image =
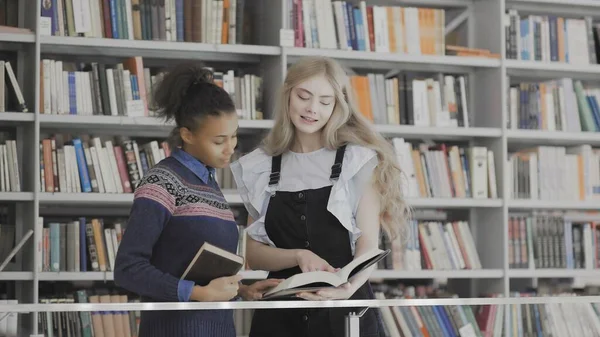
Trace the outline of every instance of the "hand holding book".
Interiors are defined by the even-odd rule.
[[[191,300],[203,302],[224,301],[228,301],[238,295],[239,287],[239,281],[241,281],[241,275],[232,275],[234,276],[229,276],[217,278],[210,281],[208,285],[204,286],[195,285],[192,291]]]
[[[334,273],[338,270],[330,265],[329,263],[317,255],[313,252],[309,250],[299,250],[296,257],[298,264],[303,273],[307,272],[320,271],[325,271]]]
[[[343,297],[353,290],[349,280],[355,275],[381,260],[390,253],[389,249],[384,251],[376,248],[365,253],[359,256],[342,268],[333,272],[320,270],[303,272],[290,277],[271,290],[265,293],[263,300],[271,299],[297,297],[296,294],[301,294],[311,297],[306,293],[313,293],[314,297],[320,291],[328,290],[320,294],[325,295],[330,295],[334,298]],[[324,268],[322,264],[320,267]]]

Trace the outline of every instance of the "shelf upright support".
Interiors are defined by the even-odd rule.
[[[361,310],[358,314],[354,312],[348,313],[345,318],[345,337],[360,337],[360,319],[369,308],[368,307]]]

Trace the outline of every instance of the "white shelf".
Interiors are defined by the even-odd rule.
[[[100,38],[45,36],[40,36],[41,53],[78,55],[123,57],[134,56],[141,56],[146,58],[165,59],[199,59],[206,61],[244,62],[249,63],[259,62],[261,56],[273,56],[280,55],[282,48],[275,46],[213,44],[182,42],[135,40]]]
[[[504,277],[502,269],[483,269],[481,270],[412,270],[408,271],[386,270],[374,270],[371,276],[371,280],[380,280],[385,279],[389,280],[400,279],[491,279]],[[114,276],[113,272],[62,272],[41,272],[38,275],[40,281],[114,281]],[[254,280],[265,279],[268,275],[267,271],[244,270],[239,272],[245,280]],[[32,273],[21,273],[20,277],[28,277],[27,274],[32,278]]]
[[[163,119],[156,117],[138,117],[116,116],[92,115],[88,116],[84,115],[62,115],[40,114],[38,118],[41,124],[45,127],[61,127],[80,126],[86,128],[90,127],[103,126],[112,128],[117,126],[136,127],[166,127],[170,129],[175,125],[172,121],[166,123]],[[249,120],[239,119],[240,128],[270,128],[273,124],[273,120]]]
[[[515,5],[524,4],[540,6],[557,6],[580,7],[589,7],[596,8],[600,9],[600,2],[596,0],[567,0],[569,1],[563,0],[506,0],[507,5]]]
[[[28,201],[33,201],[34,199],[34,194],[31,192],[0,192],[0,201],[11,201],[15,202]]]
[[[39,199],[40,205],[46,206],[53,205],[84,206],[113,206],[130,207],[133,201],[133,193],[59,193],[39,192]],[[242,202],[241,198],[237,192],[230,190],[224,190],[222,191],[229,204],[241,204]]]
[[[466,140],[479,137],[484,138],[499,138],[502,134],[502,130],[498,128],[485,128],[475,127],[471,128],[457,127],[424,127],[405,125],[376,125],[377,131],[387,136],[394,136],[408,138],[424,138],[450,140]]]
[[[40,204],[44,206],[53,205],[86,206],[106,206],[110,205],[127,207],[131,205],[133,198],[133,193],[57,193],[41,192],[38,194]],[[411,207],[422,208],[472,208],[501,207],[503,203],[501,199],[439,198],[415,198],[406,200]],[[229,204],[241,205],[243,201],[236,190],[226,189],[222,191]]]
[[[1,112],[0,115],[0,122],[33,122],[35,118],[33,113],[13,112]]]
[[[600,74],[600,65],[580,65],[556,62],[529,61],[517,60],[505,60],[508,75],[511,76],[522,77],[530,76],[542,78],[550,78],[562,76],[577,79],[597,79]]]
[[[544,210],[600,210],[600,200],[581,201],[573,200],[556,201],[550,200],[541,200],[519,199],[508,200],[508,205],[509,209],[535,210],[535,209]]]
[[[404,271],[392,270],[375,270],[372,275],[371,279],[484,279],[503,278],[503,269],[481,269],[479,270],[408,270]]]
[[[570,1],[562,0],[506,0],[506,9],[512,9],[517,10],[521,14],[550,15],[554,15],[566,17],[580,16],[589,15],[593,17],[600,15],[600,4],[595,0],[574,0]]]
[[[175,123],[171,122],[165,123],[163,119],[152,117],[136,117],[92,115],[88,116],[82,115],[60,115],[40,114],[38,118],[42,129],[62,129],[109,130],[115,132],[123,130],[131,134],[155,135],[155,133],[166,133],[170,132]],[[386,136],[395,136],[409,138],[420,138],[454,140],[468,140],[474,138],[500,138],[503,131],[499,128],[488,128],[472,127],[468,128],[458,127],[454,128],[446,127],[423,127],[407,125],[375,125],[375,129]],[[249,120],[239,119],[240,130],[267,130],[273,127],[274,120]],[[0,113],[0,121],[2,116]]]
[[[600,278],[600,270],[570,269],[510,269],[508,273],[509,278],[575,278],[579,277],[590,278]]]
[[[441,1],[437,0],[371,0],[368,4],[387,6],[405,6],[426,7],[431,6],[439,8],[441,7],[445,8],[458,7],[466,7],[472,4],[474,0],[445,0]]]
[[[0,281],[26,281],[33,280],[33,273],[31,272],[17,272],[7,271],[3,271],[1,272],[0,273]]]
[[[172,121],[166,123],[162,118],[152,117],[129,117],[125,116],[83,115],[60,115],[40,114],[38,118],[40,122],[40,126],[42,130],[49,130],[54,129],[63,132],[66,130],[85,130],[88,132],[102,132],[116,134],[125,132],[130,136],[159,137],[167,137],[175,125]],[[239,119],[240,132],[268,129],[272,127],[274,121],[268,120],[247,120]]]
[[[7,42],[28,43],[34,43],[35,41],[35,34],[31,33],[0,33],[0,42]]]
[[[39,280],[42,281],[113,281],[114,277],[113,272],[70,272],[60,271],[62,272],[42,272],[38,274]]]
[[[494,208],[501,207],[503,203],[501,199],[483,199],[461,198],[408,198],[407,201],[408,205],[414,208],[441,208],[445,209],[458,208]]]
[[[596,146],[600,145],[600,132],[572,132],[554,131],[532,130],[507,130],[506,133],[508,142],[518,144],[538,144],[563,146],[567,146],[583,144],[591,144],[592,146]]]
[[[395,53],[370,52],[362,51],[352,51],[335,49],[313,48],[284,47],[283,52],[287,57],[288,63],[293,63],[299,58],[305,56],[324,56],[336,59],[342,61],[352,61],[344,63],[357,67],[388,69],[392,69],[397,68],[401,63],[403,66],[412,65],[416,68],[438,70],[448,69],[453,68],[457,69],[476,68],[499,68],[501,63],[499,59],[480,57],[445,56],[429,55],[415,55]]]

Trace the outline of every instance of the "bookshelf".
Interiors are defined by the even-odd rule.
[[[599,79],[600,65],[513,59],[508,57],[506,14],[511,9],[521,15],[557,15],[571,18],[600,17],[600,2],[589,0],[570,1],[558,0],[367,0],[368,5],[426,7],[446,10],[445,38],[464,46],[488,49],[501,58],[466,56],[432,55],[281,46],[279,36],[280,28],[290,29],[288,1],[272,0],[256,0],[256,12],[267,13],[256,17],[263,27],[253,27],[255,36],[251,44],[218,44],[194,42],[118,39],[43,35],[38,28],[41,14],[40,0],[19,1],[19,27],[31,29],[32,33],[0,33],[0,46],[16,59],[15,69],[29,112],[0,112],[0,129],[9,131],[17,141],[22,188],[20,192],[0,192],[0,204],[12,207],[17,241],[27,230],[36,228],[36,219],[41,216],[79,216],[117,213],[126,217],[133,194],[44,192],[42,188],[38,169],[42,160],[38,147],[43,138],[54,133],[121,135],[159,139],[167,135],[172,127],[153,117],[86,115],[60,115],[40,113],[40,78],[42,73],[41,60],[48,58],[70,61],[118,63],[126,58],[140,56],[151,67],[171,64],[181,60],[196,59],[220,69],[251,69],[263,78],[263,109],[267,120],[240,119],[241,141],[251,144],[274,124],[268,118],[272,112],[273,98],[285,75],[287,67],[304,56],[324,55],[340,61],[351,75],[382,74],[392,77],[401,72],[417,72],[441,81],[444,74],[463,75],[466,81],[469,127],[439,127],[376,123],[375,128],[388,138],[400,137],[411,142],[446,142],[467,147],[484,146],[493,154],[497,198],[476,198],[410,197],[406,200],[416,210],[433,210],[447,212],[450,217],[468,221],[483,268],[474,270],[378,270],[373,275],[372,280],[419,279],[445,280],[462,289],[468,297],[487,292],[510,296],[511,292],[540,278],[598,278],[600,270],[534,269],[510,269],[508,253],[510,214],[514,212],[555,211],[599,211],[598,200],[540,200],[512,198],[509,160],[513,151],[536,146],[569,147],[583,145],[600,146],[600,132],[513,129],[510,125],[509,88],[511,84],[526,81],[547,81],[566,77],[592,84]],[[37,269],[41,256],[34,244],[42,235],[37,231],[5,271],[0,274],[0,282],[15,284],[15,295],[20,303],[38,303],[40,284],[48,282],[112,281],[112,272],[43,272]],[[37,330],[37,315],[24,315],[21,336]],[[242,200],[234,189],[224,189],[224,195],[233,206],[241,206]],[[266,275],[260,271],[243,271],[247,279],[259,279]],[[35,6],[37,11],[24,11]]]

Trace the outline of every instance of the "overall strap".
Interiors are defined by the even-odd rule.
[[[270,175],[269,186],[277,185],[279,183],[281,167],[281,161],[282,157],[283,156],[280,155],[272,157],[272,166]]]
[[[342,171],[342,165],[345,151],[346,145],[342,145],[342,146],[338,148],[336,153],[335,162],[331,169],[331,171],[330,180],[334,181],[338,179]]]

